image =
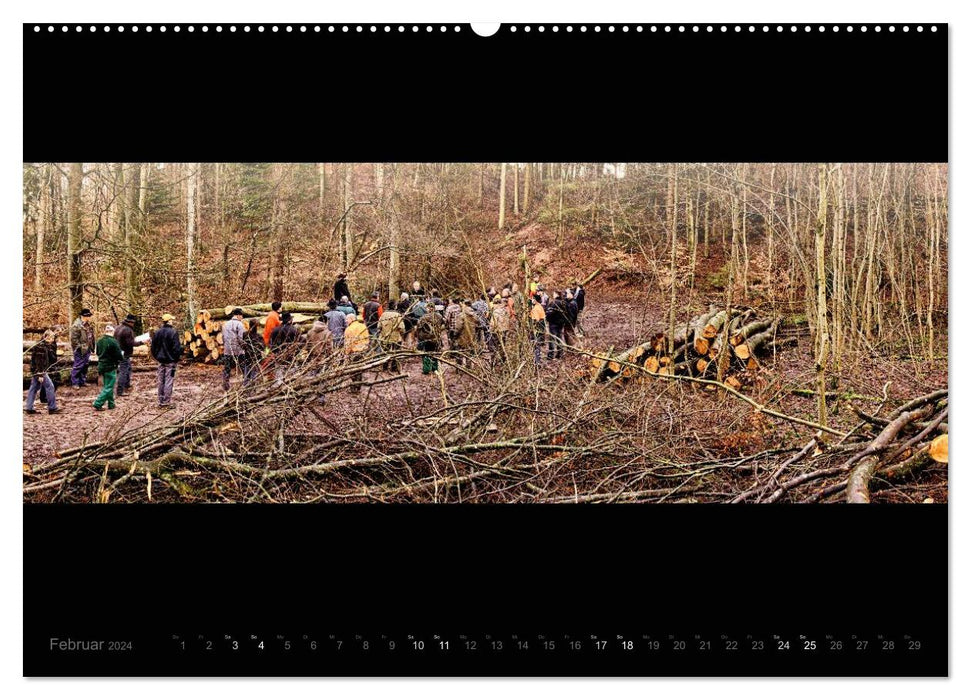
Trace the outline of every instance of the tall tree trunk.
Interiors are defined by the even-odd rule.
[[[533,163],[527,162],[525,170],[524,184],[523,205],[522,210],[524,215],[528,213],[530,208],[531,186],[533,175]]]
[[[187,270],[186,279],[186,292],[188,308],[188,323],[195,324],[198,308],[196,287],[195,266],[196,227],[197,221],[196,215],[199,163],[187,163],[189,172],[187,184],[186,207],[187,214],[186,227]]]
[[[351,163],[344,163],[342,167],[342,213],[345,213],[342,225],[343,231],[344,255],[343,253],[344,269],[347,271],[353,260],[354,254],[354,240],[353,229],[351,225],[351,215],[348,210],[353,202],[353,167]]]
[[[514,171],[514,215],[519,216],[520,212],[519,195],[519,175],[520,167],[519,163],[513,163]]]
[[[397,165],[393,164],[390,167],[390,195],[387,199],[387,208],[386,212],[389,250],[389,301],[397,301],[400,291],[400,254],[399,250],[400,240],[399,222],[395,208],[396,204],[396,183]]]
[[[138,288],[136,283],[134,254],[133,247],[133,235],[128,193],[128,172],[122,167],[121,176],[121,181],[123,193],[123,247],[125,282],[125,298],[129,313],[134,313],[138,305]]]
[[[677,165],[671,162],[668,169],[668,199],[667,204],[668,224],[670,240],[670,282],[671,286],[669,304],[669,331],[667,335],[668,345],[668,354],[673,356],[676,318],[676,308],[677,272],[676,268],[677,258],[677,201],[678,195],[677,190],[678,182]]]
[[[288,224],[285,204],[286,190],[289,167],[281,164],[274,164],[270,172],[274,183],[274,192],[271,213],[271,263],[269,280],[270,284],[270,295],[274,301],[283,301],[285,293],[286,257],[288,234]]]
[[[39,208],[36,229],[35,263],[33,292],[39,296],[43,291],[43,270],[45,254],[45,239],[51,220],[51,168],[48,164],[42,169]]]
[[[148,222],[148,186],[150,173],[149,172],[149,163],[142,163],[139,172],[138,203],[140,222],[139,220],[140,231],[143,235],[146,233]]]
[[[81,195],[83,175],[83,163],[71,163],[68,178],[68,226],[67,249],[67,277],[69,296],[69,317],[71,322],[78,318],[83,308],[83,289],[84,285],[82,269],[81,231]]]
[[[826,385],[826,373],[829,349],[828,313],[827,306],[825,252],[827,213],[828,167],[824,162],[818,165],[819,189],[819,204],[815,229],[816,272],[815,276],[816,296],[816,331],[817,335],[816,352],[817,395],[818,399],[818,421],[820,425],[827,426]]]
[[[498,228],[503,230],[505,221],[506,201],[506,172],[507,170],[506,163],[501,164],[499,203],[499,217]]]

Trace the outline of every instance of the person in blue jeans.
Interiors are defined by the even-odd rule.
[[[25,412],[29,414],[35,414],[34,404],[38,392],[43,388],[47,398],[48,410],[50,414],[59,413],[61,409],[56,406],[55,388],[49,374],[52,367],[57,363],[56,348],[56,336],[53,330],[46,330],[43,335],[43,339],[33,347],[31,354],[31,383],[27,393]]]
[[[85,386],[88,367],[90,363],[90,356],[95,347],[95,338],[91,321],[92,313],[89,309],[85,308],[71,326],[70,339],[73,355],[73,362],[71,374],[71,383],[75,390]]]

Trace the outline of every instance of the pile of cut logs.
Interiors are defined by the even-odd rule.
[[[185,331],[182,338],[186,356],[193,359],[207,363],[217,363],[223,352],[222,327],[225,321],[231,318],[231,313],[237,307],[230,305],[225,307],[201,310],[197,315],[193,328]],[[304,331],[309,329],[314,319],[328,310],[326,304],[315,302],[293,302],[283,304],[282,312],[290,312],[293,316],[293,322]],[[253,322],[265,326],[267,315],[271,310],[271,304],[258,304],[240,307],[243,312],[243,323],[247,331]]]
[[[784,324],[781,315],[759,318],[754,310],[749,308],[729,310],[712,305],[708,311],[695,317],[675,330],[673,336],[663,331],[657,332],[648,340],[607,358],[595,357],[590,361],[594,380],[601,381],[617,377],[628,378],[643,374],[632,364],[658,375],[690,376],[711,379],[721,377],[725,384],[736,389],[741,388],[753,371],[759,367],[758,357],[764,357],[798,342],[799,324]]]

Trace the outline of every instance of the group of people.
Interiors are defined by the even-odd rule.
[[[244,310],[235,307],[222,327],[222,386],[229,391],[233,372],[240,374],[244,387],[271,369],[275,384],[282,385],[303,348],[311,360],[321,360],[340,352],[352,361],[370,354],[389,354],[385,369],[400,371],[397,351],[410,347],[421,353],[423,375],[439,371],[439,356],[445,352],[459,366],[483,351],[491,353],[494,362],[504,362],[523,330],[532,344],[535,364],[562,357],[565,346],[572,346],[583,333],[581,324],[586,292],[579,282],[548,294],[538,274],[533,276],[525,296],[516,283],[508,282],[500,289],[491,287],[474,299],[456,293],[444,299],[434,287],[427,292],[417,280],[409,291],[383,305],[376,291],[360,306],[353,299],[344,274],[339,276],[326,310],[304,334],[278,300],[273,302],[262,331],[256,322],[244,323]],[[69,330],[72,354],[71,385],[76,393],[86,385],[92,353],[97,355],[97,370],[103,385],[92,404],[94,410],[115,409],[115,399],[130,393],[133,349],[146,342],[134,333],[137,317],[129,313],[119,325],[108,324],[96,340],[91,311],[84,308]],[[158,407],[171,408],[176,370],[184,349],[170,313],[163,313],[160,327],[150,336],[150,353],[157,363]],[[37,395],[45,394],[49,413],[60,413],[50,374],[58,362],[56,330],[50,329],[31,350],[31,380],[24,411],[34,415]],[[360,390],[359,376],[351,384],[352,391]]]
[[[533,345],[535,363],[562,357],[564,347],[574,345],[583,332],[580,324],[586,293],[582,285],[575,282],[565,289],[547,293],[538,275],[533,275],[528,297],[524,296],[516,283],[508,282],[501,289],[491,287],[474,299],[456,293],[445,299],[435,288],[426,291],[419,281],[413,281],[410,291],[401,293],[399,298],[383,304],[375,291],[360,308],[352,298],[345,278],[340,276],[334,286],[334,297],[328,303],[328,311],[318,318],[306,337],[312,353],[325,353],[342,348],[350,357],[368,353],[393,353],[385,367],[396,372],[399,368],[394,351],[411,347],[422,353],[422,374],[429,374],[438,371],[438,355],[448,350],[455,364],[467,363],[473,355],[487,350],[496,362],[504,361],[520,329],[525,329]]]
[[[91,406],[97,411],[116,408],[115,399],[127,395],[131,390],[132,359],[134,348],[146,342],[135,337],[134,328],[138,318],[129,313],[119,325],[106,324],[101,336],[96,339],[91,310],[84,308],[71,326],[69,336],[72,354],[70,381],[73,391],[79,392],[88,384],[88,373],[92,355],[97,355],[97,372],[101,379],[101,388]],[[50,376],[59,361],[57,354],[57,330],[48,328],[43,334],[42,340],[31,348],[31,382],[27,393],[25,413],[36,414],[35,403],[39,394],[43,393],[46,399],[49,413],[59,413],[54,384]],[[175,316],[166,313],[161,316],[162,324],[151,337],[150,353],[158,364],[158,402],[160,408],[170,408],[177,362],[182,356],[182,346],[178,333],[172,325]]]

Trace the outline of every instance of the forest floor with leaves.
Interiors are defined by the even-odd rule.
[[[158,410],[154,371],[134,373],[132,394],[118,399],[115,411],[95,412],[91,405],[98,388],[58,389],[59,414],[24,415],[25,484],[39,489],[25,494],[26,500],[143,500],[151,493],[155,500],[383,501],[726,502],[748,493],[746,500],[766,500],[785,475],[775,471],[814,439],[812,429],[764,414],[738,398],[706,387],[657,379],[591,384],[589,354],[628,347],[665,322],[663,309],[630,301],[634,296],[617,289],[611,299],[596,298],[584,316],[579,352],[545,363],[537,375],[526,355],[517,369],[495,370],[485,355],[463,369],[444,363],[440,374],[422,375],[419,357],[405,357],[401,374],[368,367],[360,394],[336,384],[321,405],[309,389],[281,390],[279,408],[240,412],[207,424],[200,416],[208,405],[229,402],[221,390],[221,367],[197,364],[179,366],[172,410]],[[858,440],[873,438],[849,404],[868,412],[892,408],[947,384],[946,360],[913,362],[898,355],[857,357],[834,372],[829,426]],[[762,365],[746,395],[783,414],[815,422],[816,398],[792,393],[815,386],[809,337]],[[796,477],[822,465],[835,473],[806,486],[797,483],[774,500],[839,500],[843,441],[835,438],[814,444],[812,458],[785,470]],[[144,453],[188,450],[190,457],[156,480],[133,467],[143,454],[132,452],[130,474],[119,460],[95,458],[139,434],[166,433],[167,437]],[[874,502],[947,501],[947,465],[934,463],[906,478],[874,487]],[[79,445],[91,445],[92,459],[77,476],[79,491],[41,487],[44,470]],[[251,476],[262,467],[273,475],[273,486]],[[109,470],[123,474],[113,481]]]

